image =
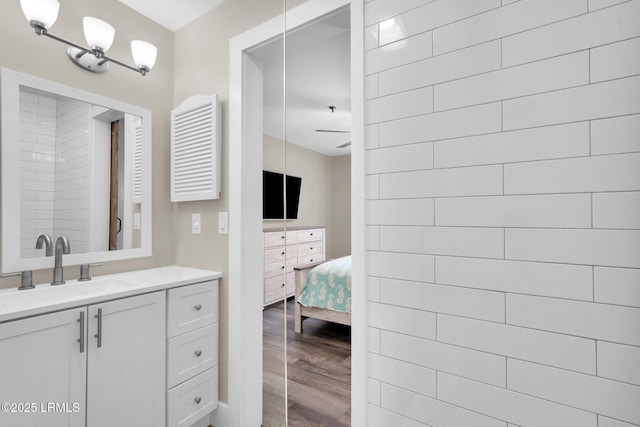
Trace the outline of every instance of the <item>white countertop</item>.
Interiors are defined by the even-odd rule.
[[[45,313],[117,299],[215,279],[223,276],[219,272],[176,266],[166,266],[157,268],[92,277],[91,281],[79,282],[75,280],[69,280],[63,285],[53,286],[46,284],[36,285],[36,289],[20,290],[16,288],[0,290],[0,322],[4,322]]]

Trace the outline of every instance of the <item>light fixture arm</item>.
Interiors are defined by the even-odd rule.
[[[93,49],[87,48],[49,32],[45,26],[41,22],[35,21],[30,21],[30,25],[34,28],[36,34],[40,36],[45,36],[68,45],[80,51],[81,52],[74,52],[75,60],[73,62],[85,69],[87,68],[76,61],[85,54],[90,54],[102,60],[97,63],[101,66],[107,62],[111,62],[139,73],[144,76],[150,71],[148,67],[135,67],[122,62],[107,56],[103,50],[97,48]],[[69,55],[71,59],[71,54],[69,54]]]

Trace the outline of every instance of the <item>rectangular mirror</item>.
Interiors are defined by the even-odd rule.
[[[2,166],[2,273],[53,267],[53,257],[45,257],[45,249],[36,249],[36,241],[39,235],[47,233],[54,240],[63,235],[69,239],[72,254],[63,256],[63,265],[91,263],[147,256],[151,254],[151,111],[84,91],[2,68],[1,72]]]

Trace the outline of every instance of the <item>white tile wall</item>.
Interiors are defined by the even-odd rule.
[[[504,129],[506,130],[565,123],[640,113],[640,99],[634,95],[640,91],[640,75],[627,78],[562,90],[511,100],[504,101]]]
[[[592,222],[591,215],[592,202],[590,194],[562,194],[559,195],[503,196],[459,198],[438,198],[435,203],[435,225],[444,226],[500,227],[538,227],[561,228],[589,228]]]
[[[636,424],[640,423],[640,387],[569,371],[511,359],[508,362],[508,387],[513,390],[550,400],[563,403],[574,407],[586,410],[594,410],[598,413],[617,419]],[[616,396],[612,400],[611,396]]]
[[[552,298],[508,294],[506,301],[506,323],[519,326],[583,337],[602,340],[631,345],[640,346],[640,308],[635,308]]]
[[[585,51],[566,55],[482,74],[437,85],[434,90],[434,109],[438,111],[508,99],[588,84],[589,80],[589,53]]]
[[[442,372],[438,372],[438,398],[446,402],[500,419],[505,420],[522,427],[564,427],[568,426],[583,427],[597,427],[597,418],[595,414],[546,400],[508,390],[504,388],[491,386],[457,376],[450,375]]]
[[[427,59],[379,73],[380,95],[386,95],[440,83],[499,69],[501,61],[501,51],[500,42],[497,40]]]
[[[640,424],[640,233],[640,0],[522,0],[518,1],[410,0],[373,0],[365,4],[369,37],[365,63],[368,86],[365,117],[367,124],[365,166],[368,186],[367,225],[373,230],[367,258],[369,285],[369,389],[368,425],[382,426],[629,427]]]
[[[640,36],[640,3],[632,1],[613,8],[603,9],[592,13],[586,14],[511,36],[503,39],[503,65],[507,66],[529,62],[582,50],[634,37]],[[586,3],[582,1],[582,7]]]
[[[593,228],[600,228],[640,229],[640,192],[616,192],[614,193],[599,193],[593,195]]]
[[[623,153],[640,151],[640,138],[636,137],[640,134],[640,115],[632,115],[599,120],[595,120],[591,122],[591,150],[593,155]]]
[[[640,74],[640,57],[636,54],[640,49],[640,36],[633,39],[607,45],[597,48],[591,49],[591,81],[596,82],[635,75]]]
[[[624,268],[616,268],[594,267],[594,301],[605,303],[640,307],[640,270]]]
[[[588,156],[590,152],[589,122],[580,122],[571,124],[543,127],[454,139],[436,142],[434,148],[435,167],[440,168],[489,164],[509,163],[527,161]]]
[[[609,343],[610,342],[599,341],[597,345],[598,347],[598,376],[629,383],[640,386],[640,347],[631,346]]]
[[[593,297],[593,267],[553,263],[507,261],[499,260],[436,256],[436,283],[443,284],[513,293],[592,301]]]
[[[506,357],[499,356],[433,341],[385,331],[381,332],[381,354],[385,356],[437,370],[454,374],[501,387],[505,387],[506,381]]]
[[[505,423],[494,418],[489,417],[445,403],[441,401],[427,397],[414,394],[406,390],[383,383],[381,393],[381,401],[384,406],[395,412],[405,414],[411,418],[419,421],[431,426],[446,427],[475,426],[473,427],[506,427]]]
[[[435,397],[436,391],[436,371],[413,364],[382,356],[371,354],[369,358],[369,368],[371,372],[371,378],[376,379],[384,383],[389,383],[394,384],[407,390],[427,396]]]

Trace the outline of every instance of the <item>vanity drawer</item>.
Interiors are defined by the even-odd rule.
[[[309,242],[318,240],[323,241],[323,235],[324,229],[320,228],[318,229],[298,230],[298,237],[297,242],[300,243]]]
[[[168,315],[167,334],[169,338],[200,328],[218,321],[218,291],[217,280],[197,284],[168,290]]]
[[[193,331],[168,340],[168,356],[167,365],[168,369],[167,378],[167,387],[171,388],[218,364],[218,322]]]
[[[218,367],[216,366],[208,370],[172,389],[167,392],[167,427],[187,427],[217,408],[218,400]]]

